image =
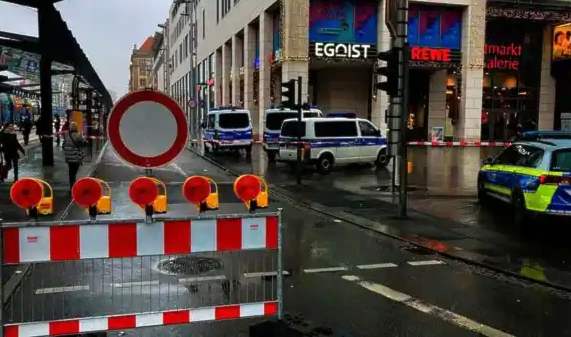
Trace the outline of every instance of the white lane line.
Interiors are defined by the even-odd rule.
[[[367,270],[368,269],[376,269],[387,268],[398,267],[398,265],[393,263],[382,263],[378,264],[361,265],[355,266],[359,269]]]
[[[418,266],[431,265],[435,265],[446,264],[442,261],[434,260],[428,260],[424,261],[410,261],[406,263],[412,266]]]
[[[277,276],[277,271],[272,271],[274,272],[260,272],[244,273],[244,277],[249,278],[256,278],[273,276]],[[289,272],[285,271],[284,272],[283,270],[282,275],[286,276],[289,275]]]
[[[223,275],[217,275],[215,276],[207,276],[197,277],[183,278],[178,280],[178,282],[182,284],[191,283],[205,282],[209,281],[226,280],[226,277]]]
[[[89,286],[88,285],[85,285],[81,286],[74,286],[58,287],[48,288],[36,289],[35,293],[36,295],[47,294],[61,293],[66,292],[85,291],[89,290]]]
[[[171,165],[174,169],[176,171],[182,175],[184,177],[186,177],[187,174],[186,173],[181,167],[176,164],[177,163],[172,162]]]
[[[113,287],[118,288],[124,288],[135,287],[140,286],[138,287],[159,285],[161,281],[157,280],[153,280],[151,281],[129,282],[119,283],[112,284]]]
[[[486,325],[480,323],[450,311],[422,301],[411,296],[397,291],[378,283],[363,281],[358,277],[353,275],[346,275],[341,277],[345,280],[353,282],[366,289],[392,300],[406,305],[419,311],[436,317],[465,329],[476,332],[484,336],[493,337],[515,337],[515,336]]]
[[[349,269],[346,267],[331,267],[327,268],[323,268],[307,269],[303,269],[304,273],[320,273],[331,272],[346,271]]]

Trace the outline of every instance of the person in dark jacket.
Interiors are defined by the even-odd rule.
[[[59,115],[55,115],[54,120],[54,130],[56,138],[56,143],[59,147],[60,143],[60,134],[61,124],[61,120]]]
[[[85,141],[81,134],[79,134],[77,124],[72,121],[69,125],[69,129],[63,136],[63,142],[62,146],[66,163],[68,164],[68,170],[70,189],[72,188],[76,181],[77,174],[79,169],[82,164],[84,156],[82,148],[85,146]]]
[[[19,142],[13,125],[9,123],[5,125],[0,133],[0,149],[2,153],[5,163],[8,166],[8,170],[13,168],[14,174],[14,182],[18,181],[18,175],[19,171],[18,162],[20,158],[18,151],[25,155],[25,150]]]
[[[21,121],[23,138],[24,142],[24,146],[28,146],[29,142],[30,134],[32,129],[33,123],[33,117],[31,113],[28,109],[29,108],[24,108],[24,112],[22,115],[22,119]]]

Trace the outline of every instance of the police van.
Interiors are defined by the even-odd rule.
[[[342,117],[329,117],[323,118],[306,118],[301,123],[301,140],[303,144],[302,157],[304,164],[314,164],[321,173],[327,173],[331,171],[334,165],[374,162],[378,167],[385,167],[389,161],[387,153],[387,140],[382,135],[380,130],[372,123],[366,119]],[[278,161],[287,163],[290,167],[294,168],[297,160],[298,119],[288,119],[283,122],[279,138],[280,145]]]
[[[225,150],[236,150],[245,149],[247,153],[251,153],[253,141],[252,123],[250,112],[241,108],[232,106],[209,109],[206,118],[201,125],[203,129],[203,140],[205,148],[205,152]]]
[[[264,114],[263,147],[267,154],[270,161],[274,161],[279,151],[279,137],[282,124],[285,119],[297,118],[298,112],[294,110],[283,108],[266,110]],[[302,118],[318,117],[322,117],[323,115],[321,111],[315,108],[311,108],[303,112]]]

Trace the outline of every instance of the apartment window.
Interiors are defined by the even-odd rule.
[[[206,23],[205,15],[205,11],[203,8],[202,15],[202,39],[205,39],[205,21]]]
[[[183,46],[182,42],[179,46],[179,63],[182,63],[183,57]]]

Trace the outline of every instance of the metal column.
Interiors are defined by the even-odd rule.
[[[38,7],[38,21],[40,52],[41,56],[40,61],[40,88],[41,92],[40,96],[41,106],[40,114],[41,122],[35,127],[39,128],[40,135],[46,135],[41,138],[42,150],[42,166],[54,166],[53,137],[53,128],[52,124],[53,116],[52,88],[51,71],[52,61],[50,57],[50,50],[55,47],[50,43],[50,35],[54,34],[51,30],[51,18],[54,8],[51,4]]]

